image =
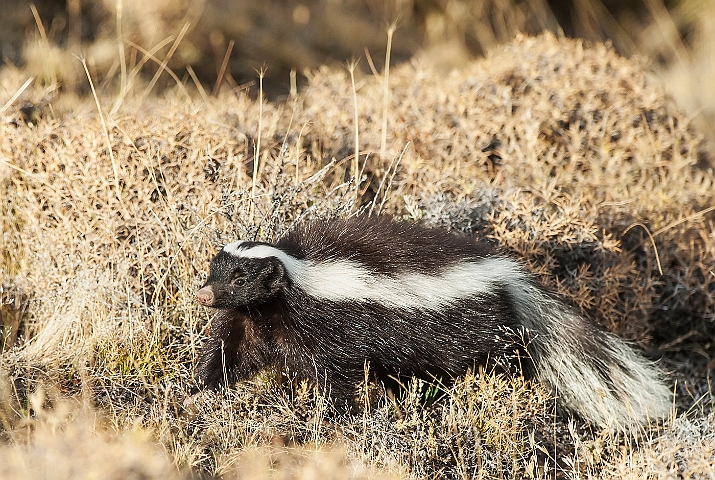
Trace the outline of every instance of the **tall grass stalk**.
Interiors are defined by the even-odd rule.
[[[175,52],[187,32],[190,24],[187,21],[183,26],[179,34],[175,40],[166,56],[160,65],[159,68],[150,81],[140,98],[141,102],[147,97],[163,72],[168,71],[167,67],[168,63]],[[174,78],[178,80],[178,77]],[[178,83],[181,84],[180,80]]]
[[[263,126],[264,94],[263,88],[265,73],[265,69],[261,68],[258,73],[259,77],[259,95],[258,99],[259,105],[259,120],[258,125],[257,138],[254,150],[252,182],[251,191],[251,197],[250,216],[253,220],[255,211],[255,203],[260,160],[262,135]]]
[[[381,136],[380,157],[381,163],[385,159],[387,139],[387,128],[389,108],[389,98],[390,92],[389,87],[390,65],[390,59],[392,47],[392,42],[394,33],[397,27],[396,23],[392,23],[388,28],[387,33],[387,46],[385,60],[383,79],[383,92],[382,125]]]
[[[90,73],[85,58],[81,58],[80,60],[89,83],[94,101],[99,115],[107,150],[112,165],[113,175],[113,181],[115,189],[115,195],[121,210],[125,218],[127,219],[131,218],[123,200],[119,180],[119,173],[117,163],[114,154],[111,141],[109,135],[108,129],[99,99]]]
[[[118,52],[119,56],[120,76],[120,85],[119,83],[120,98],[123,98],[125,94],[123,91],[127,86],[127,69],[125,51],[123,27],[122,26],[123,4],[123,0],[116,0],[116,31]]]
[[[355,82],[355,69],[358,65],[358,61],[353,61],[347,66],[350,73],[351,81],[351,86],[353,101],[353,115],[354,137],[354,152],[352,164],[352,178],[355,183],[356,195],[358,194],[359,190],[359,120],[359,115],[357,95],[357,90]]]

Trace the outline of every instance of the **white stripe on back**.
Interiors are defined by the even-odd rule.
[[[248,258],[258,258],[275,257],[283,263],[291,280],[309,295],[318,299],[332,301],[355,301],[360,302],[373,301],[392,308],[440,310],[460,299],[494,292],[498,284],[508,284],[524,279],[524,272],[517,263],[505,257],[488,257],[476,262],[466,262],[447,267],[433,275],[415,272],[396,275],[374,274],[362,264],[354,261],[339,259],[318,262],[294,258],[281,250],[269,245],[258,245],[241,250],[239,241],[225,246],[224,251],[233,255]]]

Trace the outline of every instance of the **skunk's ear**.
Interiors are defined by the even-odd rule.
[[[269,257],[266,266],[260,275],[262,279],[265,289],[272,294],[277,292],[286,286],[288,282],[287,273],[285,267],[281,261],[274,257]]]

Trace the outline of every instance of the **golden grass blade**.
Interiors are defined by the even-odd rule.
[[[213,95],[217,96],[226,71],[229,59],[234,46],[234,40],[232,39],[229,43],[220,68],[217,77],[214,87],[213,91]]]
[[[5,104],[0,110],[0,114],[4,113],[22,94],[33,81],[35,77],[29,77],[25,82]]]
[[[185,23],[180,32],[166,56],[160,65],[160,67],[151,80],[141,96],[142,102],[153,88],[156,83],[163,72],[168,70],[167,65],[169,61],[175,52],[189,28],[189,22]]]
[[[113,181],[115,189],[115,194],[121,210],[125,218],[129,219],[130,215],[124,203],[119,182],[119,172],[108,130],[103,111],[95,89],[85,58],[80,59],[91,89],[92,95],[95,103],[102,127],[106,146],[111,163],[113,172]]]

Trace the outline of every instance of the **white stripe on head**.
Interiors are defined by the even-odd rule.
[[[260,258],[275,257],[284,264],[291,280],[296,281],[294,276],[301,268],[305,261],[295,258],[281,250],[270,245],[263,244],[259,244],[254,246],[229,252],[237,256],[245,258]]]
[[[239,241],[235,241],[228,244],[223,247],[223,251],[227,251],[226,252],[236,256],[240,255],[238,253],[240,249],[240,245],[241,245],[247,242],[241,240],[237,240]]]
[[[339,259],[318,262],[296,258],[272,246],[263,244],[241,249],[239,244],[231,244],[223,249],[234,255],[247,258],[258,258],[275,257],[283,263],[290,279],[310,296],[321,300],[336,301],[375,302],[390,308],[436,310],[445,308],[462,298],[494,292],[499,284],[508,284],[525,279],[523,270],[515,261],[501,257],[489,257],[476,262],[459,263],[431,275],[413,272],[395,275],[375,274],[363,265],[354,261]]]

